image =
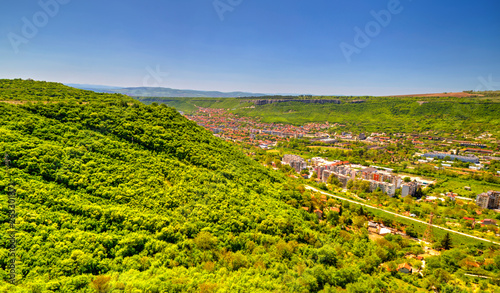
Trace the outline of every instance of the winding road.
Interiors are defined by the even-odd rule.
[[[331,194],[320,190],[311,186],[305,185],[306,189],[315,191],[328,196],[359,205],[378,210],[382,211],[386,213],[394,215],[398,217],[405,218],[415,222],[418,222],[423,224],[428,225],[428,223],[424,221],[416,219],[411,217],[405,216],[392,212],[366,204],[362,203],[352,200],[336,195]],[[500,243],[482,238],[478,237],[468,234],[456,231],[436,225],[432,224],[432,227],[439,229],[444,230],[451,233],[457,234],[471,238],[498,245],[500,245]]]

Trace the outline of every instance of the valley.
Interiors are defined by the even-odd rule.
[[[349,123],[335,125],[328,121],[290,124],[253,119],[250,107],[246,116],[199,102],[192,106],[200,112],[184,113],[190,120],[163,104],[146,105],[127,96],[97,93],[69,88],[60,84],[21,80],[1,80],[0,100],[16,102],[0,103],[0,151],[9,162],[9,168],[0,168],[1,211],[0,268],[0,291],[11,292],[15,287],[10,282],[11,237],[15,237],[16,292],[215,292],[219,291],[362,292],[374,288],[387,292],[424,292],[430,290],[465,290],[471,286],[495,289],[500,249],[490,232],[498,229],[491,225],[471,230],[476,238],[465,236],[456,228],[432,229],[433,238],[425,244],[405,235],[421,238],[426,234],[426,217],[434,213],[437,225],[446,227],[443,216],[459,219],[477,211],[474,202],[455,201],[456,209],[438,201],[417,203],[418,197],[387,196],[379,190],[367,192],[357,183],[343,187],[329,177],[324,182],[319,172],[320,165],[311,165],[299,173],[282,161],[286,154],[295,154],[309,160],[318,157],[358,164],[373,164],[416,177],[424,175],[436,180],[435,187],[421,191],[428,198],[463,181],[472,188],[470,192],[455,191],[462,197],[472,198],[477,192],[498,186],[497,176],[490,172],[497,166],[492,159],[488,169],[469,173],[458,163],[451,169],[433,169],[435,163],[417,164],[415,139],[422,140],[422,146],[434,150],[442,143],[429,138],[404,136],[400,133],[371,134],[373,142],[356,139]],[[368,225],[380,225],[395,232],[374,239]],[[490,135],[483,136],[486,150],[497,151]],[[495,211],[483,209],[477,220],[495,217]],[[405,212],[418,213],[416,218],[403,216]],[[439,255],[428,255],[429,248],[439,251]],[[220,128],[219,138],[209,131]],[[465,173],[457,176],[454,167]],[[235,103],[230,100],[216,103]]]

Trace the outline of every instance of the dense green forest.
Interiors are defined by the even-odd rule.
[[[61,85],[57,83],[40,81],[13,79],[15,80],[0,79],[0,101],[29,101],[48,102],[73,101],[82,103],[91,101],[110,102],[124,102],[132,103],[134,100],[126,96],[118,94],[106,94],[96,93],[92,91],[87,91]]]
[[[147,103],[164,103],[179,110],[189,113],[196,111],[197,107],[223,108],[228,109],[241,116],[248,116],[256,118],[263,122],[283,123],[299,125],[310,122],[324,122],[337,123],[343,125],[338,127],[338,131],[371,132],[383,132],[392,133],[403,132],[407,133],[429,131],[439,134],[457,135],[468,134],[476,135],[487,131],[500,138],[500,101],[496,92],[483,92],[484,96],[463,98],[411,97],[328,97],[341,100],[342,104],[305,104],[297,101],[291,102],[253,106],[254,98],[237,98],[233,99],[203,98],[180,99],[170,98],[137,98]],[[270,99],[268,96],[261,99]]]
[[[500,272],[500,253],[497,247],[479,244],[450,247],[439,256],[430,257],[422,274],[408,275],[397,273],[394,267],[406,261],[404,255],[421,251],[421,245],[393,234],[371,242],[366,227],[367,212],[344,204],[338,212],[330,212],[324,221],[301,208],[315,200],[313,195],[291,178],[261,165],[247,156],[233,144],[221,140],[165,105],[147,106],[121,95],[98,94],[66,87],[60,84],[18,80],[0,80],[0,97],[0,105],[0,154],[9,156],[10,168],[0,167],[0,292],[321,292],[424,292],[435,289],[444,292],[471,292],[475,287],[485,291],[498,289],[496,279],[478,281],[463,274],[471,269],[466,265],[473,261],[488,263],[477,271],[495,276]],[[9,285],[10,212],[7,198],[10,188],[16,189],[17,286]],[[326,205],[341,206],[339,202],[330,199]]]

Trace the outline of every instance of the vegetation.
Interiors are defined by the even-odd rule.
[[[419,133],[430,131],[437,134],[460,137],[466,134],[477,134],[488,131],[496,137],[500,137],[500,119],[497,114],[500,110],[500,100],[496,92],[483,92],[484,96],[462,98],[412,97],[308,97],[312,98],[339,99],[342,104],[307,104],[299,102],[276,103],[258,106],[254,106],[255,100],[260,98],[227,98],[223,99],[211,98],[141,98],[141,100],[152,102],[165,103],[187,113],[191,113],[199,107],[228,109],[239,115],[258,118],[263,122],[285,123],[299,125],[310,122],[327,122],[339,124],[331,131],[377,132],[396,133],[400,132],[411,133]],[[273,97],[262,97],[259,99],[270,99]],[[306,99],[301,97],[296,99]]]
[[[398,142],[393,144],[387,144],[384,149],[374,150],[366,149],[367,145],[360,142],[350,142],[350,149],[322,146],[317,148],[310,145],[319,143],[313,141],[292,139],[286,143],[280,143],[274,152],[257,151],[255,157],[260,160],[272,160],[276,157],[286,153],[300,155],[305,158],[321,157],[330,160],[347,161],[365,166],[376,164],[380,167],[389,167],[405,181],[412,181],[415,175],[429,183],[427,187],[419,188],[414,197],[401,198],[401,189],[396,190],[396,196],[390,197],[379,190],[369,192],[369,181],[355,180],[350,180],[345,187],[349,192],[339,194],[350,199],[356,200],[391,211],[428,222],[430,214],[434,214],[433,222],[437,225],[494,241],[498,241],[496,234],[500,232],[497,227],[488,225],[484,226],[463,219],[472,218],[478,222],[484,219],[500,219],[500,215],[494,211],[478,207],[474,200],[478,194],[491,190],[500,190],[499,177],[494,175],[491,170],[466,173],[461,169],[457,171],[452,169],[436,169],[432,164],[419,164],[412,155],[415,151],[411,144]],[[402,219],[396,219],[388,214],[389,219],[405,225],[411,229],[415,238],[422,238],[427,225],[417,225],[417,229],[413,229],[413,221]],[[476,240],[453,234],[453,243],[467,244]],[[332,191],[338,191],[339,183],[333,175],[327,181]],[[451,192],[456,196],[466,198],[453,200],[446,197]],[[440,240],[444,235],[444,230],[437,230]],[[312,178],[307,184],[315,185],[316,178]],[[432,197],[436,198],[428,202],[425,197]]]
[[[111,103],[134,103],[133,99],[123,95],[115,94],[99,94],[92,91],[81,90],[69,87],[63,86],[61,84],[41,81],[14,79],[15,80],[0,79],[0,101],[14,103],[35,102],[58,102],[63,101],[68,102],[72,101],[80,103],[95,101]]]
[[[430,259],[422,274],[404,275],[393,269],[406,261],[418,268],[421,264],[405,256],[421,252],[421,245],[395,234],[371,241],[366,226],[368,212],[334,200],[319,201],[317,195],[305,190],[299,181],[262,165],[231,143],[222,141],[165,105],[146,106],[121,95],[98,94],[72,89],[59,84],[17,80],[2,80],[0,86],[0,102],[0,154],[8,154],[11,161],[10,168],[0,167],[0,292],[205,292],[266,292],[270,291],[287,292],[410,292],[436,290],[447,292],[467,292],[474,281],[462,273],[471,271],[492,276],[500,273],[500,253],[496,246],[488,247],[481,243],[465,245],[452,237],[454,248]],[[16,188],[17,287],[8,284],[9,277],[10,215],[7,192],[9,185]],[[488,290],[499,289],[494,278],[481,285]],[[320,219],[313,211],[316,207],[330,212]],[[479,269],[469,264],[482,264]],[[340,206],[337,212],[329,209]]]

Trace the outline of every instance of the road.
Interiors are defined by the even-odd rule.
[[[405,216],[392,212],[366,204],[362,203],[352,200],[336,195],[331,194],[320,190],[311,186],[305,185],[306,189],[315,191],[328,196],[359,205],[367,207],[373,209],[379,210],[389,214],[395,215],[395,216],[411,220],[411,221],[418,222],[423,224],[428,225],[428,223],[424,221],[416,219],[411,217]],[[471,238],[495,244],[500,246],[500,243],[489,240],[471,235],[446,228],[436,225],[432,224],[432,227],[439,229],[444,230],[451,233],[457,234]]]
[[[476,277],[486,279],[492,279],[491,277],[479,275],[465,273],[464,275],[467,276]]]

